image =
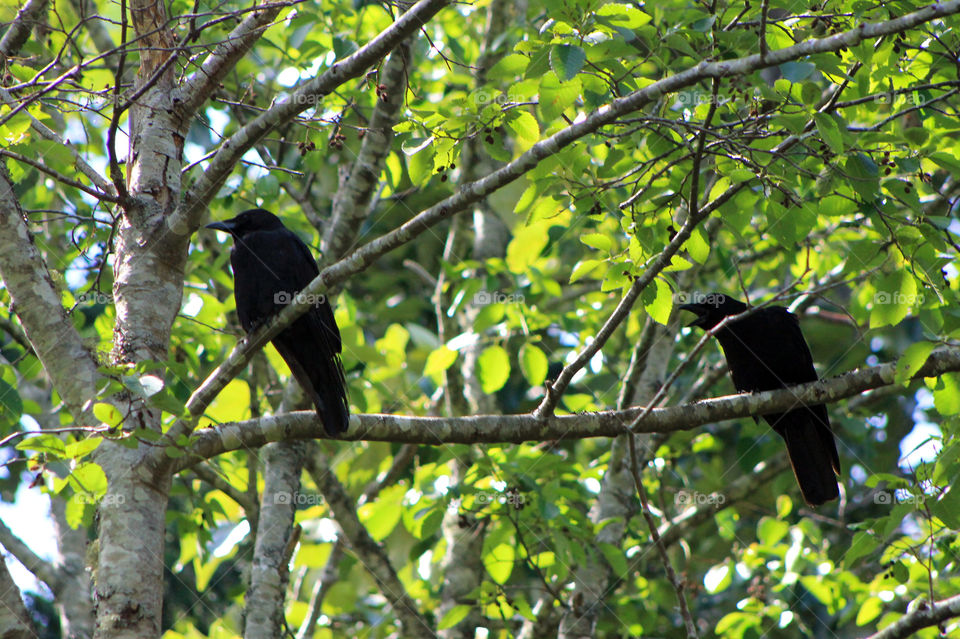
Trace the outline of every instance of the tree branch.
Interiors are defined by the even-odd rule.
[[[49,0],[27,0],[18,12],[16,17],[10,24],[0,41],[0,62],[5,63],[7,58],[14,56],[28,39],[34,26],[40,22],[40,17],[47,6]]]
[[[939,624],[949,619],[960,616],[960,594],[935,603],[931,606],[928,604],[922,605],[912,612],[908,613],[883,630],[867,637],[867,639],[902,639],[912,635],[917,631],[923,628]]]
[[[540,419],[530,414],[514,415],[484,415],[456,418],[416,417],[380,414],[351,415],[351,430],[339,439],[349,441],[384,441],[430,445],[457,443],[512,443],[596,437],[613,437],[623,434],[623,428],[644,411],[642,407],[634,407],[626,410],[566,415]],[[725,396],[682,405],[651,410],[634,432],[663,433],[694,429],[705,424],[731,419],[788,411],[802,404],[811,405],[833,402],[860,394],[864,391],[893,384],[896,364],[889,363],[843,374],[833,378],[766,392]],[[198,432],[195,443],[187,450],[188,454],[171,465],[175,471],[190,467],[201,460],[244,447],[256,448],[269,442],[287,439],[329,439],[314,411],[299,411],[242,422],[227,423]],[[947,372],[960,371],[960,348],[952,347],[935,351],[912,378],[935,377]]]
[[[181,95],[185,97],[181,107],[184,120],[192,117],[196,112],[209,98],[217,88],[220,82],[235,66],[252,47],[283,8],[297,4],[300,0],[295,0],[289,2],[263,3],[243,19],[202,63],[199,69],[186,80],[181,88]]]
[[[96,359],[83,347],[80,336],[60,303],[60,296],[34,243],[5,167],[0,164],[0,274],[24,331],[34,350],[70,411],[82,426],[90,426],[98,423],[86,409],[90,399],[96,397],[96,382],[99,378]]]
[[[323,97],[347,81],[360,76],[369,68],[426,23],[437,13],[449,4],[450,0],[420,0],[385,30],[343,61],[335,63],[324,73],[307,81],[294,90],[288,100],[279,103],[267,110],[222,143],[218,152],[211,158],[208,168],[189,189],[168,223],[175,232],[193,230],[198,227],[204,211],[241,158],[249,149],[273,129],[311,107],[319,104]]]

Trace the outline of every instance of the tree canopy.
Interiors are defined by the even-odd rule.
[[[933,637],[959,628],[960,415],[960,75],[960,3],[764,0],[760,3],[602,0],[380,3],[333,0],[258,1],[30,0],[0,7],[0,277],[0,495],[13,512],[46,495],[56,548],[52,557],[39,552],[15,514],[0,526],[0,634],[13,637],[549,637]],[[296,299],[272,321],[245,336],[236,317],[228,240],[202,225],[260,206],[277,214],[316,252],[322,274],[303,292],[334,302],[352,416],[344,438],[329,438],[269,340],[308,308]],[[677,306],[713,294],[788,307],[798,315],[822,381],[787,390],[735,396],[721,352]],[[751,417],[798,405],[827,402],[843,468],[840,499],[813,510],[804,505],[777,434]]]

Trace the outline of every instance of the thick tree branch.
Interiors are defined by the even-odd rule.
[[[931,605],[924,605],[907,614],[883,630],[867,637],[867,639],[902,639],[912,635],[922,628],[940,624],[945,621],[960,616],[960,594]]]
[[[48,0],[27,0],[18,12],[17,16],[10,24],[0,41],[0,62],[6,62],[6,58],[10,57],[16,54],[28,39],[31,31],[36,24],[40,22],[40,17],[47,7]]]
[[[275,19],[281,10],[298,2],[286,2],[264,3],[248,14],[214,50],[204,61],[198,70],[181,86],[181,93],[184,99],[181,105],[182,114],[185,119],[191,117],[210,97],[217,88],[220,82],[235,66],[252,47]]]
[[[320,103],[322,98],[347,81],[360,76],[374,64],[426,23],[437,13],[449,4],[450,0],[420,0],[386,29],[343,61],[335,63],[325,72],[299,86],[288,99],[270,108],[222,143],[220,149],[211,159],[208,167],[187,192],[178,208],[167,222],[175,232],[186,232],[196,229],[208,204],[245,153],[261,139],[280,124],[288,121],[305,110]]]
[[[19,203],[5,167],[0,164],[0,276],[10,296],[16,313],[27,337],[49,376],[71,412],[84,427],[98,423],[86,409],[89,400],[96,396],[96,382],[99,377],[96,360],[84,347],[75,327],[65,313],[60,301],[60,296],[28,229]]]
[[[39,636],[32,624],[30,616],[23,602],[20,590],[13,581],[5,563],[0,562],[0,610],[0,627],[3,633],[3,639],[34,639]]]
[[[770,52],[764,61],[759,55],[717,62],[703,62],[678,74],[662,79],[620,99],[534,145],[515,160],[480,180],[464,185],[458,192],[424,211],[394,230],[370,242],[321,272],[303,292],[303,300],[322,294],[347,278],[362,271],[384,254],[411,241],[421,233],[520,177],[540,162],[576,140],[668,94],[692,85],[706,78],[740,75],[809,55],[851,47],[866,39],[906,30],[924,22],[960,12],[960,0],[953,0],[927,7],[899,18],[879,23],[864,23],[853,29],[825,38],[806,41],[793,46]],[[252,355],[309,308],[310,304],[305,301],[286,306],[275,318],[240,342],[193,394],[186,405],[192,419],[180,422],[169,430],[172,438],[192,432],[198,417],[216,396],[246,365]],[[706,216],[738,190],[738,186],[733,186],[699,213]],[[381,36],[396,28],[420,6],[431,1],[422,0]],[[248,143],[239,154],[244,152],[257,140],[244,137]],[[300,89],[318,84],[325,74]],[[243,129],[253,128],[265,114]],[[224,145],[232,146],[239,133]],[[366,47],[347,59],[353,60]]]
[[[54,567],[36,554],[0,520],[0,545],[18,560],[38,579],[46,584],[56,594],[59,590],[62,580]]]
[[[351,168],[349,177],[344,186],[334,194],[330,221],[323,238],[323,259],[329,263],[343,257],[358,236],[382,170],[384,160],[391,149],[393,130],[406,90],[411,54],[411,40],[405,40],[391,53],[379,76],[382,90],[378,90],[378,100],[363,138],[360,150]]]
[[[645,409],[635,407],[626,410],[576,414],[540,419],[532,415],[484,415],[456,418],[418,417],[377,414],[351,415],[351,430],[340,439],[352,441],[384,441],[430,445],[457,443],[513,443],[596,437],[613,437],[623,434],[623,429]],[[725,396],[682,405],[651,410],[634,432],[660,433],[690,430],[706,424],[725,420],[785,411],[803,404],[829,403],[857,395],[865,391],[894,384],[895,363],[889,363],[847,373],[833,378],[766,392]],[[229,423],[199,431],[188,455],[171,464],[174,470],[180,470],[227,451],[245,447],[256,448],[269,442],[287,439],[328,439],[316,414],[309,410],[242,422]],[[960,371],[960,348],[952,347],[934,352],[913,379],[938,376],[944,373]]]

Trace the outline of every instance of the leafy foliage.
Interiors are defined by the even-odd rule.
[[[822,378],[875,363],[897,361],[897,393],[876,392],[830,407],[844,467],[842,502],[811,514],[786,471],[736,497],[730,484],[783,456],[782,445],[767,427],[744,419],[662,437],[640,471],[659,525],[679,530],[666,547],[704,637],[853,635],[892,624],[917,598],[941,599],[956,592],[960,496],[953,483],[960,469],[960,376],[908,380],[937,344],[955,344],[960,326],[957,286],[959,253],[958,18],[947,17],[904,32],[810,55],[759,71],[699,82],[551,153],[482,204],[510,233],[496,257],[476,256],[463,236],[480,234],[469,217],[429,230],[345,284],[335,303],[353,412],[444,415],[450,379],[471,378],[498,413],[530,412],[544,399],[544,387],[593,340],[633,281],[647,271],[696,208],[722,202],[643,292],[628,318],[561,396],[559,413],[615,409],[636,345],[658,326],[667,372],[686,365],[664,402],[731,393],[730,382],[709,374],[719,352],[686,361],[698,337],[676,327],[676,304],[698,291],[722,291],[759,302],[781,293],[795,298]],[[533,1],[449,7],[416,38],[391,146],[377,174],[379,194],[355,239],[364,244],[458,190],[479,155],[494,169],[642,87],[710,60],[734,61],[757,53],[761,4],[642,3]],[[610,574],[597,636],[681,636],[676,598],[632,494],[631,517],[597,521],[592,514],[607,477],[623,467],[610,441],[587,439],[494,446],[422,446],[381,491],[357,510],[361,522],[385,548],[405,588],[438,629],[452,628],[475,613],[493,636],[510,637],[549,608],[562,615],[577,605],[569,589],[585,565],[602,565]],[[56,3],[60,21],[7,62],[5,87],[23,107],[0,109],[0,135],[7,150],[35,163],[5,158],[19,199],[73,324],[101,359],[108,379],[93,402],[101,433],[30,436],[5,449],[4,500],[25,483],[66,501],[69,522],[91,528],[107,480],[88,456],[103,438],[150,446],[158,434],[120,428],[125,418],[108,401],[130,393],[162,412],[167,427],[183,414],[188,396],[214,370],[239,337],[226,248],[211,231],[197,233],[184,275],[183,306],[172,328],[167,360],[110,369],[114,322],[112,259],[119,211],[57,176],[81,181],[71,149],[96,168],[107,166],[108,93],[116,80],[111,57],[92,64],[96,44],[70,3]],[[253,537],[240,524],[250,516],[234,497],[262,490],[254,449],[219,455],[211,466],[233,495],[186,472],[175,478],[169,514],[167,637],[236,636]],[[378,98],[382,68],[326,97],[251,149],[210,207],[215,220],[258,205],[272,209],[316,248],[339,183],[338,171],[356,158]],[[214,92],[184,138],[185,185],[205,169],[206,154],[298,84],[353,52],[394,21],[390,10],[378,4],[323,0],[287,8]],[[37,359],[25,345],[8,293],[0,289],[0,427],[3,433],[73,424]],[[315,636],[387,636],[400,632],[375,580],[349,551],[338,563]],[[828,1],[817,4],[771,2],[764,45],[774,50],[907,13],[921,4]],[[295,555],[285,620],[295,627],[306,619],[310,592],[336,546],[330,510],[306,475],[296,518],[305,531]],[[276,412],[290,372],[270,347],[208,407],[201,427]],[[331,469],[354,499],[388,471],[404,447],[381,442],[322,443],[335,461]],[[476,586],[467,599],[441,611],[445,554],[457,530],[481,536]],[[226,38],[246,4],[169,2],[173,31],[188,28],[192,12],[205,24],[189,54],[198,54]],[[97,3],[109,34],[119,40],[119,4]],[[70,148],[35,135],[31,117],[56,130]],[[498,32],[486,34],[488,10],[507,13]],[[55,86],[52,80],[77,63],[83,72]],[[900,462],[905,445],[923,447],[924,455]],[[176,72],[193,74],[196,64],[183,55]],[[709,516],[684,518],[722,499]]]

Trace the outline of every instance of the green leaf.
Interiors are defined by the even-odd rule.
[[[926,361],[936,344],[929,342],[918,342],[908,347],[904,354],[897,362],[894,382],[898,384],[908,385],[911,379]]]
[[[509,54],[500,59],[486,74],[488,79],[493,80],[509,80],[522,75],[528,66],[530,61],[527,57],[521,54]]]
[[[865,531],[858,531],[853,537],[849,549],[842,559],[843,565],[849,569],[854,566],[858,559],[871,553],[879,546],[874,536]]]
[[[540,135],[539,125],[533,115],[526,111],[520,110],[512,112],[512,116],[509,122],[509,127],[515,134],[516,145],[515,151],[519,153],[524,152],[534,145],[539,139]]]
[[[606,266],[606,260],[587,259],[579,261],[575,266],[570,277],[569,283],[574,283],[585,277],[592,275],[593,279],[603,276],[597,272],[598,267]]]
[[[516,554],[514,545],[510,543],[502,543],[484,553],[482,558],[484,566],[493,581],[502,585],[508,580],[513,570]]]
[[[663,325],[667,325],[673,306],[673,295],[667,283],[660,278],[656,278],[653,282],[654,286],[648,286],[641,296],[646,312],[657,322]]]
[[[432,351],[427,358],[423,375],[429,377],[439,385],[442,380],[441,376],[457,359],[458,353],[444,345]]]
[[[520,363],[521,369],[524,375],[531,387],[538,387],[542,385],[546,378],[548,370],[548,359],[541,349],[532,344],[528,343],[522,346],[520,352]]]
[[[879,616],[883,611],[883,602],[879,597],[871,596],[866,599],[862,604],[857,614],[855,623],[859,626],[865,625],[871,622]]]
[[[773,546],[786,536],[789,531],[789,525],[784,521],[768,517],[763,517],[758,527],[758,538],[761,543],[768,546]]]
[[[857,211],[857,206],[856,202],[849,198],[835,195],[830,195],[819,200],[819,214],[830,217],[841,216],[847,216]]]
[[[61,457],[65,456],[65,443],[58,437],[51,434],[45,434],[41,435],[29,437],[18,443],[15,447],[18,450],[31,450],[57,457]]]
[[[575,77],[577,73],[581,70],[586,60],[586,53],[581,47],[572,45],[565,45],[561,44],[552,46],[550,52],[550,61],[551,67],[558,77],[564,81],[568,81]]]
[[[73,470],[68,479],[71,486],[75,491],[93,497],[99,497],[105,494],[107,489],[107,478],[104,472],[100,466],[92,462],[81,462]]]
[[[363,504],[358,510],[359,519],[367,529],[374,540],[381,541],[389,536],[401,519],[402,509],[402,502],[407,489],[401,485],[395,485],[381,491],[375,501]]]
[[[823,140],[835,154],[841,154],[844,150],[843,138],[836,120],[831,116],[827,114],[818,112],[814,114],[814,119],[819,133]]]
[[[613,247],[613,240],[607,235],[596,233],[590,233],[580,237],[581,242],[586,245],[601,251],[611,251]]]
[[[689,238],[684,244],[690,256],[699,264],[704,264],[709,256],[710,248],[700,228],[694,228]]]
[[[715,594],[724,590],[732,583],[732,575],[729,565],[725,564],[720,564],[710,568],[704,577],[704,583],[706,587],[706,591],[710,594]]]
[[[873,201],[879,191],[879,168],[870,157],[862,153],[855,153],[848,158],[844,165],[848,184],[866,201]]]
[[[119,410],[111,404],[103,402],[97,402],[93,408],[93,413],[96,418],[103,423],[115,428],[122,423],[123,417]]]
[[[484,393],[491,394],[502,388],[509,378],[511,368],[508,354],[506,350],[500,346],[495,345],[487,348],[482,352],[478,359],[481,386]]]
[[[955,483],[941,498],[930,504],[931,511],[949,527],[955,530],[960,528],[960,490]]]
[[[596,12],[596,18],[600,23],[632,30],[643,26],[647,24],[651,21],[652,17],[648,14],[635,7],[630,5],[613,2],[601,6]]]
[[[18,422],[23,412],[23,403],[18,392],[9,384],[4,380],[0,378],[0,423],[14,424]]]
[[[943,416],[950,416],[960,413],[960,377],[955,373],[948,373],[941,376],[938,384],[939,388],[933,391],[934,401],[934,405],[937,411]]]
[[[875,328],[897,325],[906,317],[911,307],[918,301],[916,283],[912,275],[904,269],[887,275],[875,284],[876,292],[873,299],[873,307],[870,314],[870,327]]]
[[[514,236],[507,247],[506,256],[506,263],[511,272],[517,274],[524,274],[529,267],[535,263],[549,242],[549,229],[552,223],[543,221],[531,224],[516,230]]]
[[[562,83],[555,72],[550,71],[541,78],[539,85],[539,102],[538,106],[542,118],[545,123],[549,122],[557,118],[568,108],[574,105],[582,90],[582,85],[578,77]]]
[[[455,626],[468,616],[473,606],[467,605],[456,605],[447,612],[438,623],[437,630],[445,630]]]
[[[415,185],[420,186],[425,184],[433,176],[435,148],[432,144],[428,144],[417,152],[408,155],[408,170],[411,182]]]

